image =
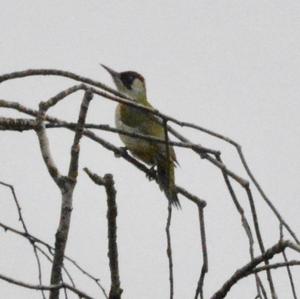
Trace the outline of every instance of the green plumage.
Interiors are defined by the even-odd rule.
[[[174,171],[176,159],[175,153],[173,147],[169,146],[169,163],[167,160],[167,153],[165,144],[152,142],[121,135],[122,140],[133,155],[148,164],[157,166],[157,177],[160,188],[164,191],[167,197],[173,205],[179,207],[180,205],[175,188],[175,178]],[[163,126],[154,115],[126,105],[119,104],[116,115],[116,122],[118,127],[128,131],[159,138],[164,141],[165,134]],[[145,101],[143,104],[151,108],[152,107],[149,102]]]

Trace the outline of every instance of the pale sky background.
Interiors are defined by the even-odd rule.
[[[63,1],[11,0],[0,3],[0,74],[31,68],[54,68],[68,70],[112,85],[109,75],[98,66],[100,62],[119,70],[135,70],[143,74],[147,81],[148,97],[159,110],[182,120],[193,122],[229,136],[241,144],[251,168],[266,192],[291,226],[300,234],[299,199],[300,158],[299,154],[300,140],[300,83],[300,1],[228,0],[192,1],[133,1],[69,0]],[[118,227],[121,282],[124,289],[123,298],[168,298],[168,266],[165,252],[166,246],[165,227],[167,202],[155,184],[151,183],[135,168],[88,140],[83,140],[81,148],[80,167],[87,167],[101,175],[110,172],[114,174],[118,195],[117,199],[119,208]],[[210,271],[206,280],[205,294],[207,298],[239,267],[249,261],[248,244],[220,172],[187,150],[176,149],[181,166],[176,173],[177,182],[207,201],[206,218]],[[42,161],[34,132],[20,133],[0,132],[0,180],[15,185],[30,232],[52,244],[58,222],[60,196]],[[75,193],[73,217],[67,253],[101,280],[108,290],[108,284],[106,208],[104,190],[94,185],[81,171]],[[174,211],[172,230],[175,277],[175,299],[193,298],[201,266],[201,251],[196,208],[189,202],[182,198],[183,211]],[[0,231],[0,273],[31,283],[37,283],[37,270],[30,246],[22,239]],[[17,101],[35,109],[40,101],[47,99],[65,88],[72,86],[73,82],[62,78],[35,78],[6,82],[0,85],[0,98]],[[180,130],[197,143],[221,150],[226,164],[242,176],[246,177],[235,151],[230,146],[192,130]],[[72,136],[69,131],[53,130],[49,134],[54,158],[62,171],[66,173]],[[254,192],[266,248],[278,241],[278,224],[260,197]],[[88,118],[89,122],[114,124],[115,103],[95,97],[90,107]],[[0,186],[0,221],[20,228],[10,193]],[[70,120],[76,120],[82,95],[76,94],[52,110],[51,114]],[[0,281],[1,298],[11,299],[22,298],[30,299],[41,298],[40,293],[16,287]],[[255,298],[254,279],[248,278],[232,289],[227,298]],[[288,299],[292,297],[285,270],[278,270],[274,275],[279,298]],[[98,298],[104,298],[94,286],[80,275],[74,274],[78,287]],[[111,133],[98,133],[118,145],[122,145],[119,138]],[[236,185],[241,204],[248,209],[247,198],[242,190]],[[294,267],[296,286],[300,293],[300,271]],[[49,283],[47,262],[43,260],[44,268],[44,285]],[[18,115],[1,109],[0,115]]]

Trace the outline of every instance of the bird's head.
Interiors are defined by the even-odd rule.
[[[117,72],[110,68],[102,64],[101,64],[103,68],[105,68],[110,74],[116,86],[118,91],[128,96],[134,100],[138,102],[142,102],[147,99],[146,98],[146,88],[145,81],[143,77],[143,76],[138,73],[133,71]]]

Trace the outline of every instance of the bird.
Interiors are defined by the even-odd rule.
[[[159,143],[137,138],[122,134],[119,134],[121,139],[125,146],[135,157],[156,169],[157,173],[157,179],[160,189],[163,190],[171,205],[181,209],[181,206],[177,195],[175,183],[175,168],[178,163],[176,157],[174,149],[170,144],[168,155],[165,143]],[[115,122],[116,128],[131,133],[136,133],[165,140],[165,131],[164,126],[157,116],[151,113],[122,103],[118,103],[115,113]],[[142,75],[134,71],[130,71],[118,72],[102,64],[101,65],[111,76],[118,91],[128,97],[136,103],[152,109],[155,109],[148,100],[147,96],[145,79]]]

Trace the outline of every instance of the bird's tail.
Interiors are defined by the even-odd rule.
[[[175,184],[174,163],[172,162],[168,165],[167,161],[163,161],[165,162],[158,163],[157,167],[158,181],[160,187],[164,192],[171,204],[177,208],[181,208],[181,206],[178,198],[177,195]]]

